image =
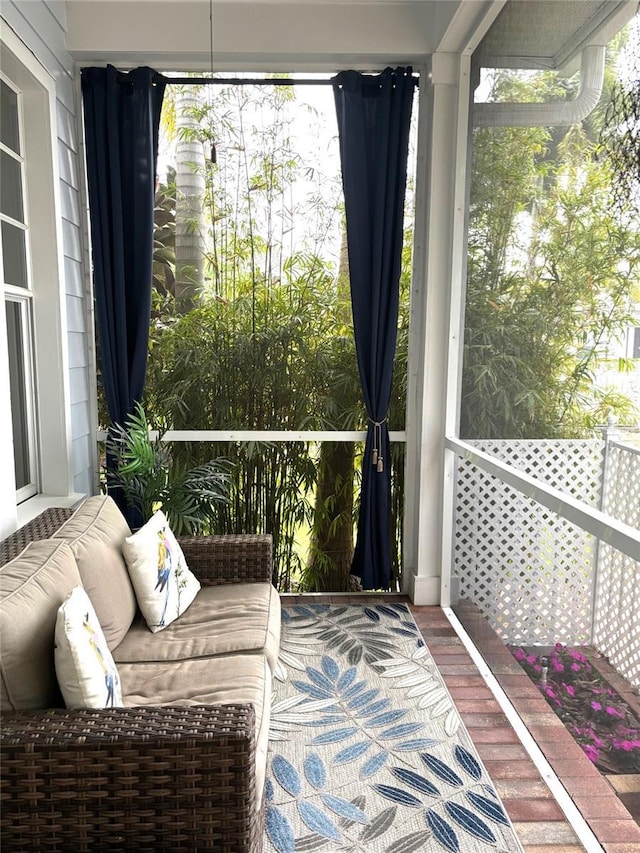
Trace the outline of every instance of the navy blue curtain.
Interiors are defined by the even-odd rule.
[[[83,68],[81,74],[84,114],[87,173],[92,245],[94,286],[102,379],[111,423],[123,424],[142,396],[145,381],[151,302],[155,181],[160,114],[165,84],[154,82],[155,72],[146,66],[123,74],[111,65],[104,68]],[[141,521],[131,515],[116,489],[110,492],[135,526]]]
[[[165,84],[154,82],[155,72],[146,66],[124,74],[112,66],[104,68],[83,68],[81,73],[84,113],[86,156],[93,259],[93,272],[102,374],[107,405],[111,421],[122,424],[141,398],[145,380],[151,300],[155,181],[160,114]]]
[[[397,329],[399,281],[403,240],[403,218],[410,123],[414,84],[411,68],[388,68],[379,75],[365,75],[352,71],[341,72],[333,80],[338,122],[345,207],[352,308],[358,365],[369,422],[363,465],[361,499],[356,543],[351,572],[360,578],[364,589],[389,589],[391,576],[390,507],[390,446],[386,420],[390,399]]]

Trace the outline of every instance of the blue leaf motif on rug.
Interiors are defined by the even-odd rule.
[[[493,820],[508,826],[508,819],[500,804],[485,797],[473,791],[467,791],[466,796],[471,803],[482,813]]]
[[[319,755],[315,752],[309,754],[304,761],[304,770],[306,777],[314,789],[320,790],[325,786],[327,775],[324,763]]]
[[[284,609],[281,654],[275,673],[266,784],[265,853],[413,853],[523,853],[507,816],[453,704],[450,695],[406,605],[387,603],[363,607],[307,604]]]
[[[444,848],[451,853],[460,853],[460,847],[457,835],[449,823],[442,818],[433,810],[429,809],[426,813],[427,824],[433,832],[435,838]]]
[[[273,806],[267,806],[265,821],[266,831],[270,839],[278,853],[294,853],[295,849],[295,840],[293,830],[287,818],[281,810]]]
[[[488,842],[493,843],[496,841],[496,837],[486,823],[475,814],[468,809],[455,802],[448,802],[444,804],[445,809],[451,818],[461,827],[474,836]]]

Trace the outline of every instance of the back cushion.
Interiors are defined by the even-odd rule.
[[[111,497],[101,495],[88,498],[65,524],[53,535],[68,542],[76,559],[83,585],[93,605],[110,650],[116,648],[130,628],[137,611],[136,599],[122,553],[122,544],[131,531],[124,517]]]
[[[56,678],[54,658],[54,640],[57,611],[72,589],[82,582],[71,548],[62,540],[49,539],[31,543],[24,551],[0,570],[0,706],[2,710],[31,710],[64,706]]]

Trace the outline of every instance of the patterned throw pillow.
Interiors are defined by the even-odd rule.
[[[134,588],[138,604],[151,632],[161,631],[189,607],[201,587],[199,581],[188,568],[182,551],[163,513],[159,510],[138,532],[126,538],[123,544],[123,552]]]
[[[90,600],[83,587],[77,585],[69,594],[58,610],[56,622],[54,658],[57,678],[67,707],[72,709],[118,707],[123,705],[121,685],[118,671]]]

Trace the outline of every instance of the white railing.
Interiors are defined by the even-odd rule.
[[[463,441],[447,438],[446,447],[458,457],[455,497],[453,564],[461,599],[472,600],[507,643],[549,645],[557,642],[595,645],[632,684],[640,686],[640,451],[616,441]]]
[[[636,686],[640,686],[640,564],[628,555],[606,543],[600,543],[596,563],[593,634],[593,643],[626,678]],[[606,445],[605,471],[602,499],[602,507],[605,512],[640,530],[640,448],[610,440]]]

